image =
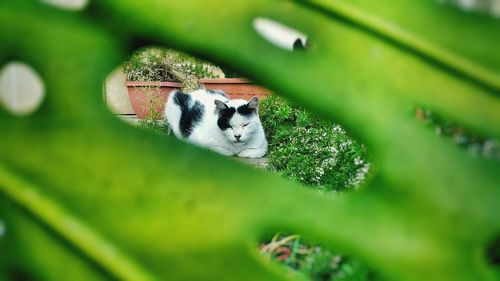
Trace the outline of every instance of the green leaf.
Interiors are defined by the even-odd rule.
[[[142,280],[290,280],[283,270],[257,256],[255,245],[260,236],[275,231],[295,232],[364,261],[388,280],[495,280],[498,275],[485,258],[485,247],[500,231],[498,197],[499,165],[495,160],[476,158],[429,131],[414,118],[411,108],[422,105],[489,137],[500,137],[500,104],[498,98],[498,54],[488,53],[498,31],[499,21],[455,11],[430,1],[398,1],[375,8],[367,1],[353,1],[347,10],[339,10],[337,2],[243,1],[93,1],[90,9],[79,13],[59,10],[35,1],[4,0],[0,5],[0,23],[3,27],[0,60],[2,65],[12,58],[28,63],[41,74],[48,94],[40,109],[29,117],[15,117],[0,108],[0,171],[0,198],[7,223],[7,241],[0,250],[8,256],[6,268],[20,270],[37,280],[96,280],[107,279]],[[340,122],[366,145],[377,169],[373,179],[361,191],[339,196],[323,196],[277,177],[177,140],[129,127],[110,114],[102,102],[102,81],[138,41],[149,43],[161,43],[222,63],[241,72],[323,116]],[[269,44],[251,28],[255,17],[269,17],[310,35],[311,45],[302,52],[288,52]],[[443,36],[452,28],[433,26],[448,19],[450,24],[462,24],[463,36]],[[478,40],[480,48],[464,47],[464,40]],[[414,9],[424,11],[410,17],[403,16]],[[386,28],[398,24],[402,34]],[[417,19],[427,22],[419,26]]]

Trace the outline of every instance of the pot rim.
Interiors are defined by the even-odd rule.
[[[163,82],[157,81],[147,81],[149,82],[143,81],[126,81],[125,84],[125,86],[130,87],[135,87],[152,86],[156,86],[173,87],[180,88],[182,87],[182,83],[178,82],[173,82],[167,81]]]

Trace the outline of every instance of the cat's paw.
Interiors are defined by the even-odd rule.
[[[261,158],[265,156],[266,152],[266,150],[264,149],[245,149],[237,154],[238,157],[247,158]]]
[[[231,156],[235,155],[235,153],[231,151],[221,147],[210,147],[211,150],[226,156]]]

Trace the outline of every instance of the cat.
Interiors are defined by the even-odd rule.
[[[224,155],[248,158],[261,158],[266,154],[268,144],[258,114],[259,97],[254,97],[248,101],[241,99],[230,100],[222,91],[199,89],[187,94],[177,90],[171,93],[165,107],[165,117],[171,129],[176,137],[220,153]]]

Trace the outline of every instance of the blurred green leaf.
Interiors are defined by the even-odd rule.
[[[48,94],[41,108],[30,117],[15,117],[0,108],[0,192],[7,224],[4,248],[8,272],[23,272],[36,280],[97,280],[106,279],[141,280],[290,280],[283,270],[258,257],[253,246],[261,235],[277,230],[299,233],[364,261],[388,280],[496,280],[495,270],[485,258],[485,247],[499,232],[499,164],[493,160],[475,157],[425,128],[413,116],[414,105],[424,106],[488,137],[500,137],[500,110],[496,45],[500,22],[485,15],[470,15],[432,1],[351,2],[231,1],[93,1],[88,11],[72,12],[51,8],[36,1],[3,0],[0,4],[0,22],[2,26],[1,65],[12,59],[27,62],[41,74]],[[373,179],[363,190],[340,196],[325,196],[306,190],[285,180],[182,142],[129,127],[112,116],[102,102],[102,80],[137,44],[159,43],[190,52],[235,69],[321,115],[336,120],[366,144],[377,169]],[[308,34],[312,44],[302,52],[289,52],[269,44],[251,28],[255,17],[269,17]],[[459,34],[451,36],[456,25]]]

